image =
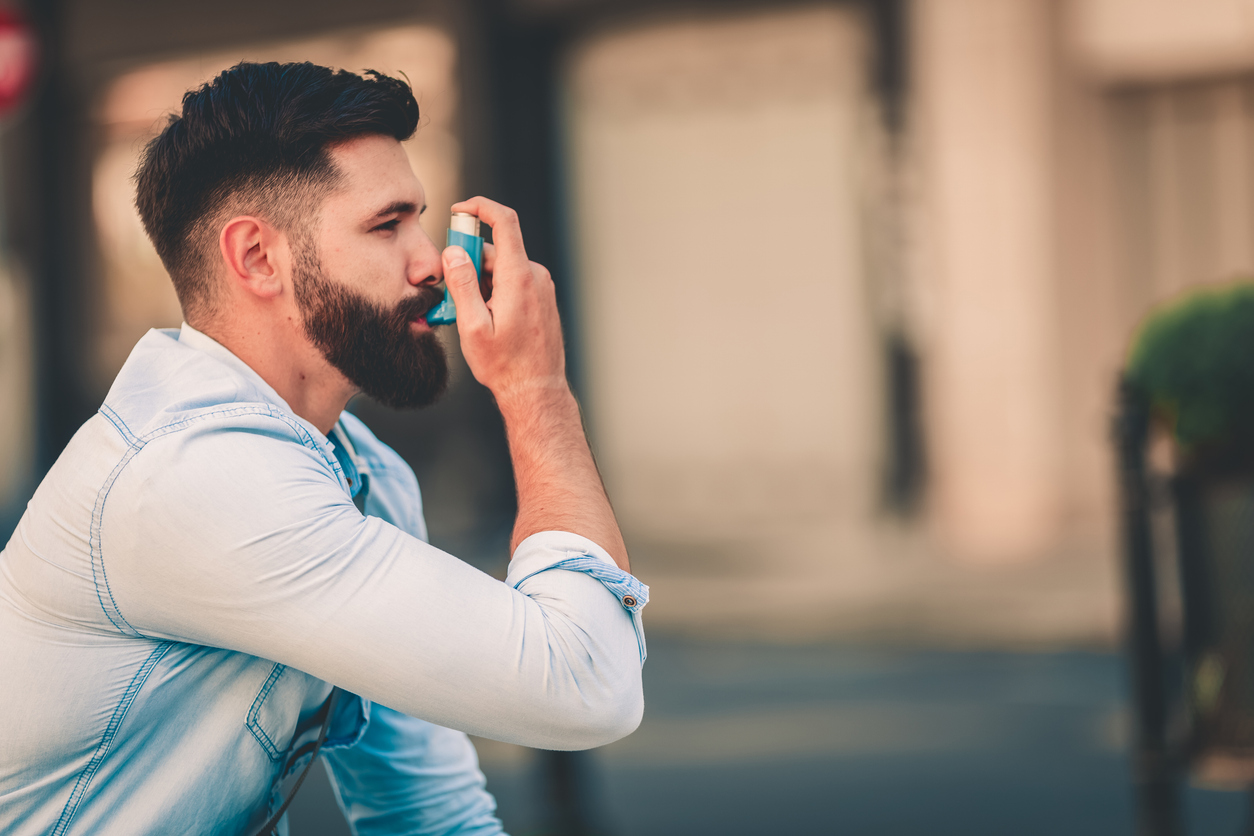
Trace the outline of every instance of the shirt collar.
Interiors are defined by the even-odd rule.
[[[179,330],[177,339],[179,343],[203,352],[226,365],[252,382],[268,399],[288,412],[295,414],[288,404],[256,371],[227,348],[209,336],[184,322]]]
[[[250,380],[267,399],[291,414],[296,415],[285,400],[250,366],[223,345],[204,333],[184,322],[178,333],[179,343],[207,354]],[[349,485],[350,493],[355,498],[368,486],[369,470],[365,463],[358,455],[342,419],[337,419],[329,439],[308,422],[303,422],[315,430],[319,436],[332,443]]]
[[[339,419],[332,429],[331,439],[334,450],[344,472],[351,496],[357,501],[360,495],[359,510],[365,500],[364,492],[369,490],[369,471],[367,465],[358,455],[343,421]]]

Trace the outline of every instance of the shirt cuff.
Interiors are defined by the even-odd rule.
[[[506,583],[516,589],[528,579],[548,570],[556,569],[586,573],[603,584],[629,613],[638,643],[640,662],[642,666],[647,657],[647,647],[644,634],[641,612],[649,598],[649,588],[633,576],[619,568],[605,550],[587,538],[569,532],[545,531],[529,536],[516,549],[507,574]]]
[[[620,569],[606,551],[589,539],[573,533],[560,531],[545,531],[531,535],[519,544],[512,558],[505,582],[515,589],[528,579],[541,572],[553,569],[583,572],[592,576],[613,593],[623,607],[634,614],[639,613],[648,602],[649,588],[632,575]]]

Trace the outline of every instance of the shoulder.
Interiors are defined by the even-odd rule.
[[[284,413],[238,407],[191,412],[136,439],[102,491],[92,518],[93,566],[109,594],[100,600],[108,615],[144,634],[155,624],[176,623],[178,615],[153,599],[176,588],[218,589],[230,577],[260,579],[287,576],[301,559],[333,552],[342,543],[360,540],[362,517],[352,503],[333,451],[319,449],[318,438]]]
[[[235,416],[268,415],[278,420],[291,419],[294,424],[300,422],[276,402],[272,392],[263,391],[264,384],[204,352],[179,341],[177,332],[152,330],[138,342],[115,379],[100,411],[125,435],[133,439],[144,439],[182,430],[196,423],[217,420],[228,422]],[[298,436],[309,429],[293,426]]]
[[[114,474],[115,484],[109,489],[112,508],[102,509],[115,519],[120,505],[133,513],[156,512],[168,519],[209,512],[215,516],[257,511],[259,501],[273,513],[284,498],[301,499],[347,496],[343,475],[327,442],[296,418],[269,404],[233,404],[186,412],[132,440],[131,451]]]
[[[338,468],[332,448],[323,436],[300,418],[275,405],[262,402],[236,402],[168,412],[163,421],[151,423],[131,439],[133,469],[167,472],[172,476],[186,476],[198,470],[213,470],[248,463],[253,470],[275,473],[274,465],[282,463],[312,462],[333,477]]]

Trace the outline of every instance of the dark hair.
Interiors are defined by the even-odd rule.
[[[364,76],[307,63],[239,63],[183,97],[181,115],[172,114],[165,129],[147,145],[136,175],[136,203],[142,222],[175,286],[185,316],[201,318],[213,313],[212,255],[217,249],[216,221],[225,221],[224,212],[257,214],[284,231],[295,231],[339,177],[328,153],[329,145],[363,135],[386,135],[403,142],[416,132],[419,108],[408,83],[370,70]]]

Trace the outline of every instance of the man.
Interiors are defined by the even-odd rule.
[[[527,259],[517,217],[505,207],[480,197],[453,206],[491,225],[496,248],[485,253],[483,286],[461,248],[437,249],[418,224],[425,197],[399,143],[414,133],[419,109],[408,85],[376,73],[362,77],[311,65],[240,64],[185,97],[182,111],[149,146],[137,176],[139,213],[178,291],[186,322],[180,330],[149,331],[124,365],[99,412],[79,430],[39,487],[0,560],[0,827],[3,834],[247,834],[270,829],[283,804],[280,782],[302,771],[320,749],[342,806],[357,833],[500,833],[467,732],[542,748],[573,749],[601,745],[629,733],[640,722],[644,642],[639,613],[648,591],[629,574],[626,550],[591,457],[564,373],[562,340],[549,273]],[[408,467],[344,408],[359,390],[397,407],[428,405],[446,384],[446,360],[423,314],[442,298],[445,281],[458,309],[457,332],[470,370],[494,394],[506,427],[519,495],[512,564],[503,584],[426,544],[418,485]]]

